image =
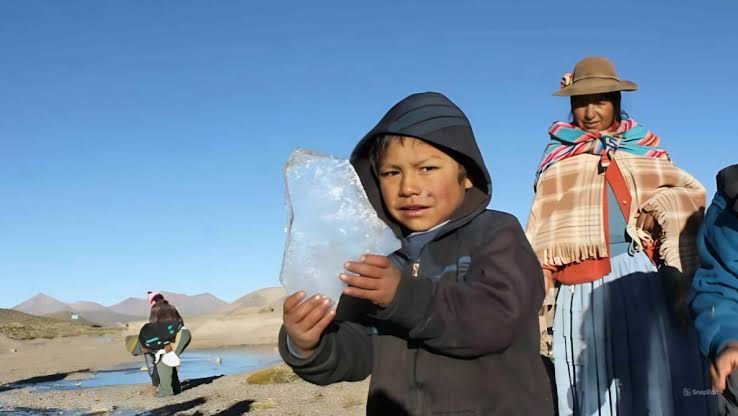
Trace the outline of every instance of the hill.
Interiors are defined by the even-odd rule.
[[[161,294],[184,316],[196,316],[214,314],[222,312],[229,304],[209,293],[205,293],[194,295],[187,295],[165,291]],[[139,319],[148,317],[150,309],[150,305],[146,299],[131,297],[108,308],[111,311],[123,315],[136,317]]]
[[[63,321],[69,320],[73,314],[78,315],[83,321],[104,326],[109,326],[141,319],[148,316],[148,306],[142,307],[143,312],[138,315],[119,313],[96,302],[82,301],[67,304],[43,293],[40,293],[14,307],[13,310],[38,316],[43,316],[57,318]],[[145,301],[141,300],[138,304],[149,305]]]
[[[146,299],[129,297],[128,299],[113,305],[108,308],[111,311],[123,315],[134,316],[141,318],[148,318],[150,306]]]
[[[143,298],[130,297],[109,307],[90,301],[80,301],[67,304],[45,294],[40,293],[13,308],[18,311],[39,316],[48,316],[65,321],[70,319],[73,314],[83,321],[104,326],[112,326],[133,321],[148,319],[150,306],[147,300]],[[258,290],[247,294],[230,304],[209,293],[203,293],[195,295],[187,295],[171,292],[162,292],[166,299],[177,308],[184,317],[225,314],[237,315],[265,310],[280,310],[286,295],[283,287],[273,287]]]
[[[83,301],[79,301],[69,304],[68,304],[74,311],[81,312],[89,312],[94,311],[107,310],[108,308],[98,303],[94,302]]]
[[[100,310],[84,311],[65,311],[44,315],[45,316],[65,321],[71,321],[84,322],[92,325],[109,326],[118,326],[129,322],[141,320],[143,318],[134,316],[124,315],[105,309]],[[73,314],[77,316],[76,320],[72,319]]]
[[[88,324],[71,321],[63,321],[47,317],[42,317],[33,315],[10,309],[0,309],[0,335],[17,340],[23,340],[39,338],[50,338],[83,335],[101,335],[117,330],[110,328],[96,328]]]
[[[220,299],[209,293],[203,293],[195,295],[185,295],[169,292],[161,292],[164,296],[171,304],[175,306],[182,316],[196,316],[216,314],[222,312],[224,308],[228,306],[228,303]]]
[[[272,287],[258,290],[245,295],[233,302],[229,307],[224,310],[225,313],[231,315],[240,315],[268,309],[281,310],[283,301],[286,297],[286,293],[283,287]]]

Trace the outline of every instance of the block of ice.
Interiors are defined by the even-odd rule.
[[[358,176],[348,160],[320,154],[306,150],[299,149],[292,152],[285,168],[286,194],[288,213],[287,238],[280,277],[288,295],[303,289],[308,297],[315,294],[321,294],[330,298],[336,305],[346,284],[337,277],[344,271],[343,264],[349,260],[356,260],[364,253],[387,255],[400,248],[400,242],[389,228],[377,215],[364,191]]]

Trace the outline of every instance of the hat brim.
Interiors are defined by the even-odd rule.
[[[553,93],[554,96],[572,96],[596,94],[618,91],[635,91],[639,88],[634,82],[623,80],[606,79],[596,78],[591,78],[578,81]]]

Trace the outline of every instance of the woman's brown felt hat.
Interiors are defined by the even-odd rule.
[[[604,93],[618,91],[634,91],[638,88],[636,84],[630,81],[620,80],[617,75],[614,65],[606,58],[598,57],[586,57],[577,63],[572,74],[565,74],[562,80],[560,89],[552,94],[556,96],[572,96]]]

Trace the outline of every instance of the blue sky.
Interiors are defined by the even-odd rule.
[[[346,157],[356,142],[392,104],[410,93],[431,90],[443,92],[460,105],[470,118],[494,182],[493,208],[512,212],[524,223],[532,197],[533,171],[546,142],[549,123],[568,116],[568,100],[550,95],[558,86],[560,76],[585,55],[604,55],[613,59],[622,78],[638,82],[641,91],[624,95],[625,110],[660,135],[676,163],[700,179],[712,195],[716,170],[738,161],[735,125],[738,90],[738,3],[728,0],[623,2],[329,2],[53,1],[13,0],[0,2],[0,307],[10,307],[40,291],[65,301],[94,300],[108,305],[155,288],[190,294],[208,291],[229,302],[258,287],[277,286],[286,220],[282,168],[292,148],[305,147]]]

